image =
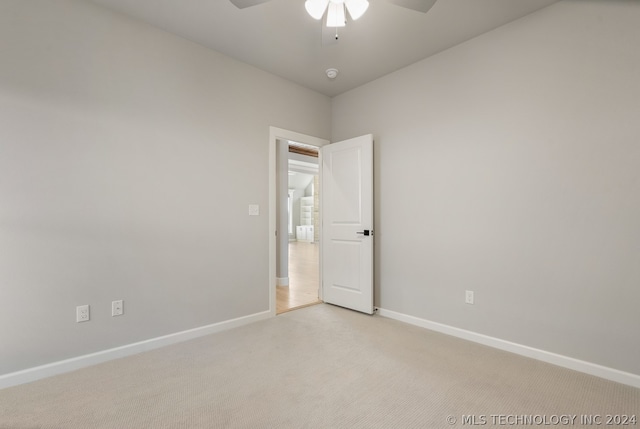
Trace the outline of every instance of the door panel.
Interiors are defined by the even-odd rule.
[[[365,235],[364,231],[373,231],[373,142],[371,134],[332,144],[322,148],[322,189],[323,193],[322,214],[322,270],[323,301],[370,314],[373,312],[373,233]]]

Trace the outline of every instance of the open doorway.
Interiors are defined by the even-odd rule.
[[[279,240],[278,258],[287,261],[286,267],[280,262],[276,292],[276,314],[319,303],[319,289],[320,283],[319,260],[320,256],[319,245],[319,148],[299,142],[288,140],[279,140],[278,144],[287,148],[278,151],[278,155],[286,159],[286,181],[287,195],[282,191],[278,193],[278,198],[287,198],[287,226],[288,243]],[[283,175],[284,165],[277,171]],[[284,200],[278,206],[282,212]],[[283,160],[277,164],[285,164]],[[283,252],[285,244],[287,252]],[[282,182],[281,187],[286,186]]]
[[[270,308],[273,315],[321,302],[322,295],[321,286],[320,217],[320,195],[319,148],[330,142],[325,140],[293,132],[272,127],[270,131],[270,259]],[[290,153],[289,148],[290,144],[300,149],[315,152],[315,156],[299,152],[294,148]]]

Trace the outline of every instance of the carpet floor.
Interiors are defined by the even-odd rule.
[[[255,428],[447,428],[480,425],[487,427],[512,426],[564,426],[579,427],[606,426],[606,415],[640,417],[640,390],[378,316],[369,316],[325,304],[319,304],[242,327],[30,383],[0,390],[0,429]]]

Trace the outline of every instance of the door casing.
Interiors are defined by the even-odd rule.
[[[277,189],[276,174],[277,170],[276,166],[277,156],[276,144],[277,140],[288,140],[315,146],[320,148],[331,142],[328,140],[272,126],[270,127],[269,146],[269,210],[268,214],[269,218],[269,310],[272,316],[276,316],[276,266],[277,238],[276,234],[277,228],[277,211]],[[322,257],[320,256],[319,266],[320,270],[320,285],[322,285]],[[322,301],[322,287],[320,287],[319,293],[319,297]],[[322,182],[321,169],[319,167],[320,183]],[[321,166],[322,159],[320,155],[319,161]],[[320,254],[323,252],[320,246]]]

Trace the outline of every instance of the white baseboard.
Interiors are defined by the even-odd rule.
[[[288,286],[289,284],[289,277],[285,277],[283,278],[276,278],[276,285],[279,286]]]
[[[272,317],[270,310],[246,316],[188,330],[146,340],[98,352],[72,358],[7,374],[0,375],[0,389],[30,382],[105,362],[185,341],[252,323]]]
[[[550,352],[515,343],[466,330],[385,309],[378,308],[379,315],[431,330],[460,338],[510,352],[595,376],[635,387],[640,389],[640,375],[630,373]]]

